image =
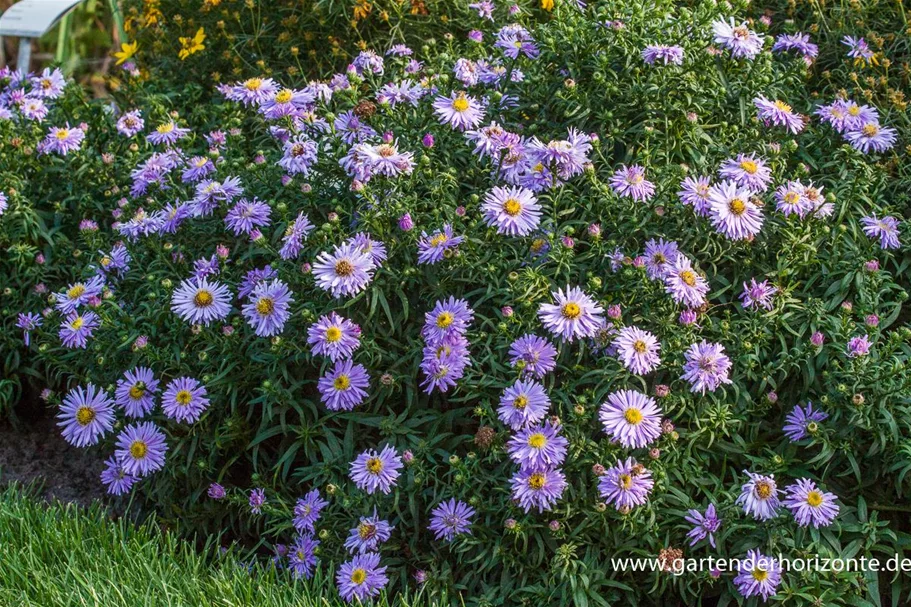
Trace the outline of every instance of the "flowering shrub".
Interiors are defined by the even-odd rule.
[[[92,233],[91,259],[42,306],[32,295],[21,310],[37,315],[29,354],[75,379],[53,399],[65,439],[108,460],[102,481],[113,495],[142,492],[168,522],[188,531],[223,534],[275,552],[276,563],[302,579],[332,563],[345,601],[417,583],[429,593],[461,593],[471,604],[634,602],[657,593],[689,603],[702,596],[762,600],[788,596],[830,605],[878,601],[887,580],[856,572],[825,574],[784,571],[776,555],[892,555],[907,539],[901,502],[907,490],[909,407],[906,247],[907,168],[899,152],[906,131],[903,101],[872,59],[905,48],[828,37],[816,43],[787,23],[749,22],[732,6],[620,3],[591,6],[559,3],[546,23],[536,24],[521,10],[473,3],[474,27],[465,39],[417,52],[402,45],[359,53],[345,72],[304,84],[260,74],[219,86],[220,99],[203,107],[176,106],[177,98],[143,94],[141,78],[121,91],[117,111],[97,115],[80,140],[62,119],[50,126],[36,162],[60,170],[104,165],[105,195],[81,210],[104,229]],[[738,571],[670,572],[708,555],[748,558]],[[621,572],[610,560],[619,556],[660,556],[663,567],[645,572]],[[871,70],[869,89],[852,70]]]

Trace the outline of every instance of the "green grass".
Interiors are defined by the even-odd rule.
[[[189,543],[148,524],[138,526],[126,520],[111,520],[99,505],[84,509],[71,504],[45,504],[34,499],[28,490],[13,485],[0,491],[0,606],[163,607],[201,606],[210,607],[260,606],[275,607],[336,607],[344,604],[338,597],[330,573],[323,572],[308,583],[293,582],[281,572],[260,568],[250,575],[230,553],[214,564]],[[382,597],[373,603],[378,607],[425,607],[430,603],[399,597],[391,601]]]

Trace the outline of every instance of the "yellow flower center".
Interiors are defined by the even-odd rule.
[[[74,319],[70,325],[73,330],[79,330],[84,324],[84,319],[82,316],[78,316],[78,317]]]
[[[182,406],[187,406],[191,403],[192,399],[192,394],[187,390],[182,390],[177,393],[175,397],[176,403]]]
[[[343,374],[337,377],[333,382],[334,388],[339,391],[348,389],[351,384],[349,377]]]
[[[138,382],[131,387],[129,391],[129,397],[134,400],[137,400],[143,397],[146,391],[146,385],[142,382]]]
[[[55,135],[58,140],[63,140],[69,137],[69,130],[67,129],[58,129]]]
[[[541,433],[536,433],[531,435],[528,439],[528,445],[535,449],[541,449],[547,444],[547,440],[545,436]]]
[[[851,116],[855,116],[859,115],[860,111],[860,110],[859,106],[855,105],[853,105],[848,108],[848,112]]]
[[[175,126],[173,122],[168,123],[159,125],[156,129],[158,133],[163,134],[169,133],[173,131]]]
[[[574,320],[578,318],[581,314],[581,309],[579,305],[572,302],[570,302],[563,305],[561,309],[561,313],[563,317],[570,320]]]
[[[378,146],[377,150],[380,156],[384,158],[389,158],[395,154],[395,148],[388,144],[383,144]]]
[[[633,479],[630,474],[621,474],[619,478],[621,488],[625,490],[629,490],[632,486]]]
[[[623,415],[625,419],[629,424],[636,425],[640,424],[643,420],[643,414],[639,409],[635,408],[628,408]]]
[[[871,123],[872,124],[866,124],[862,129],[863,134],[868,137],[872,137],[878,134],[879,129],[876,125]]]
[[[687,285],[691,287],[696,286],[696,277],[695,273],[689,270],[686,270],[680,273],[680,279]]]
[[[146,455],[148,451],[148,447],[145,442],[138,440],[132,443],[130,447],[130,453],[133,458],[138,459],[143,459]]]
[[[729,209],[732,214],[739,216],[743,214],[746,210],[746,203],[742,200],[738,198],[735,198],[729,202]]]
[[[822,504],[823,500],[822,494],[818,491],[814,490],[808,493],[806,500],[809,505],[814,508],[818,507]]]
[[[338,327],[332,326],[326,330],[325,335],[327,341],[331,343],[337,342],[342,338],[342,331]]]
[[[520,212],[522,207],[518,200],[511,198],[506,200],[503,204],[503,211],[508,215],[513,217],[517,216]]]
[[[276,94],[275,99],[276,103],[286,103],[290,101],[293,96],[293,92],[288,89],[284,89]]]
[[[267,316],[273,313],[275,308],[274,300],[270,298],[266,297],[261,297],[257,302],[256,307],[256,311],[262,316]]]
[[[375,475],[380,473],[383,469],[383,462],[378,458],[374,457],[368,459],[366,464],[366,468],[369,473]]]
[[[769,576],[768,572],[764,570],[759,568],[752,569],[752,577],[758,582],[762,582],[766,580]]]
[[[536,490],[540,490],[544,487],[545,483],[545,476],[540,473],[533,473],[528,479],[528,485],[531,489]]]
[[[349,261],[344,259],[336,262],[335,267],[335,271],[337,275],[344,277],[351,276],[354,272],[354,268],[353,264]]]
[[[443,312],[438,315],[436,320],[436,324],[438,328],[444,329],[448,327],[452,324],[454,320],[454,316],[449,312]]]
[[[202,167],[207,163],[208,159],[201,157],[200,157],[194,163],[197,168],[201,168]]]
[[[430,240],[431,246],[436,247],[441,245],[445,243],[448,239],[444,234],[439,234],[435,236]]]
[[[367,575],[366,571],[362,568],[357,568],[352,571],[350,578],[351,582],[358,585],[362,584],[365,582]]]
[[[512,404],[515,409],[520,410],[524,410],[527,406],[529,402],[527,397],[523,395],[518,395],[514,400]]]
[[[214,298],[211,292],[207,290],[203,289],[198,291],[194,297],[194,304],[198,307],[208,307],[214,303]]]
[[[749,36],[749,30],[742,26],[737,27],[733,28],[732,33],[734,37],[741,40],[746,40]]]
[[[87,406],[83,406],[77,410],[76,419],[77,423],[82,426],[85,426],[91,423],[96,418],[96,414],[95,410]]]
[[[777,100],[774,102],[774,106],[778,109],[782,111],[790,113],[792,110],[791,106],[781,101]]]
[[[461,113],[466,111],[469,107],[469,102],[464,94],[460,94],[457,98],[453,100],[452,104],[452,108],[456,111]]]
[[[758,496],[762,499],[766,499],[770,498],[773,492],[772,486],[769,482],[765,481],[760,481],[756,486],[756,492]]]
[[[800,199],[800,194],[796,192],[790,191],[785,194],[783,198],[784,202],[789,205],[795,205],[799,203]]]
[[[80,283],[77,283],[67,291],[67,297],[70,299],[77,299],[85,293],[86,289],[84,285]]]
[[[360,538],[364,540],[370,539],[375,536],[377,530],[376,525],[367,522],[363,522],[358,525],[358,533]]]
[[[262,80],[259,78],[251,78],[244,82],[243,86],[250,91],[255,91],[259,89],[262,85]]]
[[[758,166],[756,162],[748,159],[741,161],[740,165],[743,170],[749,174],[754,174],[758,171]]]
[[[633,344],[633,348],[636,353],[641,354],[647,352],[647,344],[642,340],[636,340]]]
[[[107,256],[103,256],[100,261],[101,265],[105,267],[109,266],[112,262],[111,258]]]

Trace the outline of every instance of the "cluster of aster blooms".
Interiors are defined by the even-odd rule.
[[[768,222],[809,226],[833,216],[836,207],[820,185],[796,177],[776,182],[772,162],[759,151],[735,147],[720,164],[669,188],[648,178],[657,169],[647,158],[615,164],[596,154],[600,136],[563,125],[526,134],[527,121],[515,119],[529,74],[547,72],[533,29],[514,22],[496,29],[488,56],[447,58],[442,69],[429,69],[404,44],[358,54],[346,71],[295,89],[264,75],[217,87],[228,108],[253,126],[265,146],[247,167],[227,160],[250,134],[237,127],[198,133],[184,118],[137,107],[110,117],[112,130],[137,150],[120,186],[129,192],[112,211],[111,240],[81,278],[53,295],[52,308],[18,314],[26,346],[36,331],[51,348],[94,350],[109,308],[162,307],[181,360],[166,366],[152,357],[145,334],[131,343],[143,365],[118,367],[117,385],[106,390],[89,383],[67,393],[58,413],[64,437],[74,446],[114,445],[101,479],[113,495],[129,493],[140,480],[165,468],[171,430],[200,430],[228,404],[205,374],[183,370],[186,336],[234,338],[232,344],[279,351],[291,340],[320,372],[313,374],[320,418],[355,420],[391,380],[368,351],[391,327],[361,321],[366,303],[393,279],[420,274],[443,293],[420,301],[422,326],[406,325],[408,343],[396,355],[413,358],[413,383],[430,399],[461,398],[494,385],[499,398],[494,417],[509,433],[500,443],[511,467],[495,488],[529,518],[570,506],[570,486],[591,482],[575,474],[577,422],[561,419],[558,405],[567,398],[562,369],[596,368],[611,374],[610,387],[598,396],[597,423],[582,429],[611,465],[594,465],[598,506],[624,518],[644,509],[675,480],[656,464],[677,420],[669,387],[656,381],[659,373],[686,387],[678,398],[702,399],[740,382],[731,350],[737,336],[702,337],[715,298],[749,322],[785,303],[778,286],[757,271],[734,294],[715,262],[686,235],[647,234],[636,248],[611,245],[593,268],[602,277],[636,276],[638,286],[623,307],[561,258],[559,273],[537,275],[545,283],[521,320],[510,306],[491,312],[491,296],[445,277],[459,263],[475,264],[480,247],[497,254],[518,243],[531,251],[521,264],[532,274],[545,266],[552,242],[561,254],[575,249],[572,237],[553,238],[556,196],[576,197],[584,191],[586,175],[605,174],[605,204],[644,207],[669,193],[694,232],[702,230],[717,248],[745,245],[769,233]],[[284,497],[265,488],[240,489],[253,517],[275,516],[294,530],[290,543],[277,545],[278,562],[295,577],[310,579],[326,550],[348,553],[336,568],[339,593],[347,602],[375,597],[393,578],[381,555],[398,527],[391,501],[405,495],[404,470],[418,459],[391,431],[381,440],[357,438],[357,449],[345,457],[349,493],[374,507],[366,517],[345,512],[347,538],[332,547],[321,512],[336,510],[327,488],[314,486],[293,505],[293,515],[271,505]],[[674,524],[687,527],[691,547],[705,541],[715,549],[723,515],[728,527],[736,509],[760,522],[773,520],[783,505],[801,528],[830,526],[840,511],[835,496],[803,476],[780,492],[773,476],[750,472],[739,497],[688,510]],[[458,206],[452,217],[416,203],[406,212],[385,210],[407,206],[425,159],[434,153],[476,166],[483,183],[470,207]],[[458,499],[458,489],[442,480],[435,484],[427,528],[435,544],[459,546],[478,531],[478,518],[492,514],[481,499]],[[895,141],[891,128],[880,126],[877,110],[840,99],[813,112],[865,155],[887,152]],[[496,314],[522,325],[520,337],[500,340],[515,376],[488,375],[482,387],[476,326]],[[733,583],[743,596],[772,597],[782,580],[780,564],[750,550]],[[737,62],[753,60],[763,51],[765,36],[723,18],[704,33]],[[781,101],[759,94],[753,101],[765,132],[804,136],[813,123]],[[828,414],[809,403],[793,408],[778,436],[798,443],[817,436]],[[635,50],[650,70],[675,70],[689,60],[682,46],[650,44]],[[898,218],[871,214],[860,219],[865,234],[885,250],[901,247]],[[170,303],[129,301],[149,259],[154,258]],[[647,315],[633,319],[640,291],[656,293],[649,303],[672,310],[684,339],[665,340],[665,322]],[[348,225],[331,211],[321,228],[315,194],[357,200]],[[778,37],[773,52],[796,51],[811,62],[819,51],[805,33]],[[850,360],[869,357],[874,340],[858,334],[837,348]],[[44,152],[80,152],[69,127],[59,127]],[[207,496],[230,503],[228,488],[212,481]],[[493,21],[494,3],[471,4],[482,21]],[[588,224],[590,243],[603,239],[600,224]],[[474,29],[468,39],[476,46],[489,34]],[[809,342],[820,349],[827,337],[817,330]],[[254,356],[242,363],[251,369],[262,362]],[[109,442],[120,417],[128,420]]]

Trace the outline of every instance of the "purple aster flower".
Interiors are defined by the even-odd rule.
[[[758,520],[768,520],[777,516],[777,509],[779,505],[779,491],[773,475],[766,476],[743,471],[751,479],[742,486],[741,493],[735,503],[742,505],[745,513],[751,515]]]
[[[753,192],[766,192],[772,179],[771,170],[763,159],[759,158],[754,154],[739,154],[736,158],[728,159],[723,162],[719,170],[719,175],[722,179],[731,181]]]
[[[842,40],[842,44],[849,47],[848,56],[854,58],[856,63],[872,63],[875,54],[866,42],[863,37],[856,38],[846,35]]]
[[[102,437],[112,429],[115,418],[114,403],[102,390],[96,388],[93,384],[89,383],[85,388],[77,387],[70,391],[64,399],[60,407],[58,427],[62,428],[62,436],[70,444],[77,447],[84,447],[97,444]]]
[[[622,197],[627,197],[631,198],[635,201],[645,202],[653,197],[655,190],[655,185],[645,179],[645,171],[644,167],[637,165],[628,166],[624,165],[614,173],[610,180],[610,184],[615,193]]]
[[[212,482],[207,490],[207,494],[209,498],[216,500],[221,500],[225,498],[227,494],[225,488],[220,484],[216,482]]]
[[[895,218],[891,216],[885,216],[881,219],[876,216],[876,213],[861,219],[864,234],[871,238],[879,238],[880,247],[885,250],[899,248],[901,245],[899,238],[899,221]]]
[[[651,239],[646,242],[644,254],[646,270],[649,278],[656,279],[663,279],[667,273],[669,264],[673,264],[680,255],[677,243],[672,241],[668,242],[661,238],[657,240]]]
[[[276,278],[277,272],[267,265],[265,267],[248,271],[245,276],[238,291],[238,300],[243,299],[249,296],[254,291],[257,286],[263,282]]]
[[[122,115],[118,120],[116,125],[117,131],[127,137],[131,137],[142,131],[145,125],[144,121],[141,114],[141,110],[135,109]]]
[[[207,390],[198,380],[188,377],[180,377],[170,382],[166,388],[162,398],[162,411],[169,418],[182,423],[195,423],[209,406],[210,402],[207,396]]]
[[[661,363],[659,355],[661,345],[652,333],[642,330],[635,326],[629,326],[622,329],[613,344],[617,351],[618,358],[629,371],[637,375],[644,375],[654,370]]]
[[[65,291],[55,294],[56,304],[56,308],[64,314],[68,314],[75,311],[80,307],[87,304],[91,300],[101,295],[105,282],[104,277],[99,276],[95,276],[84,282],[77,282],[70,285]]]
[[[844,135],[847,141],[855,148],[865,154],[869,154],[871,150],[875,152],[883,152],[892,148],[896,140],[896,130],[888,127],[884,127],[875,122],[867,122],[858,128],[847,131]]]
[[[345,242],[345,244],[350,244],[361,250],[365,254],[369,255],[377,268],[381,267],[387,258],[387,252],[385,244],[381,241],[375,240],[367,233],[363,232],[359,232]]]
[[[59,331],[59,336],[64,346],[71,349],[77,348],[82,349],[86,348],[88,338],[92,337],[94,331],[100,324],[100,318],[93,312],[89,311],[82,314],[75,312],[68,314],[65,320],[61,325]]]
[[[344,545],[351,554],[357,553],[361,554],[378,551],[380,545],[390,538],[394,527],[377,515],[375,507],[371,517],[361,517],[358,525],[350,531]]]
[[[45,139],[39,144],[42,153],[56,153],[66,156],[69,152],[73,152],[79,150],[85,137],[84,131],[78,127],[70,127],[68,123],[65,127],[51,127]]]
[[[206,177],[211,174],[216,172],[216,167],[210,158],[203,156],[197,156],[191,158],[181,176],[181,180],[185,183],[194,183]]]
[[[172,295],[171,306],[172,311],[182,319],[192,324],[202,324],[207,326],[210,322],[224,320],[230,312],[232,295],[227,287],[217,282],[210,282],[205,278],[184,280]]]
[[[475,510],[463,501],[452,499],[440,502],[431,513],[431,521],[428,529],[434,533],[436,540],[452,541],[457,535],[466,534],[471,534],[471,519],[475,514]]]
[[[98,269],[99,275],[108,275],[113,274],[121,278],[130,269],[129,265],[132,259],[130,253],[122,243],[117,243],[108,254],[101,254]]]
[[[561,465],[564,461],[569,443],[567,439],[560,435],[560,426],[549,421],[544,424],[522,428],[507,444],[507,450],[510,457],[515,462],[524,470],[534,470],[546,467],[555,467]]]
[[[847,346],[847,356],[850,358],[855,358],[869,355],[872,344],[867,335],[853,337],[849,340]]]
[[[489,0],[482,0],[479,2],[468,4],[468,7],[477,11],[479,17],[493,21],[493,12],[495,7],[494,3]]]
[[[123,408],[126,416],[133,418],[141,418],[151,412],[155,405],[155,397],[159,390],[159,381],[155,379],[154,374],[151,369],[144,367],[138,367],[125,373],[123,378],[118,381],[115,393],[116,403]]]
[[[818,53],[818,46],[810,41],[810,35],[799,32],[795,34],[784,34],[777,37],[772,48],[772,52],[785,52],[791,50],[795,50],[805,57],[811,59],[817,57]]]
[[[482,103],[463,91],[452,92],[449,97],[439,96],[433,101],[433,108],[441,123],[448,124],[453,128],[460,131],[477,128],[483,118],[485,109]]]
[[[375,266],[370,255],[366,254],[359,248],[351,244],[346,244],[334,248],[333,253],[323,252],[318,256],[313,268],[313,272],[319,288],[330,293],[337,298],[344,296],[353,296],[365,289],[372,279]]]
[[[284,326],[291,314],[290,307],[294,300],[288,287],[281,280],[276,279],[269,281],[259,282],[254,289],[247,304],[243,305],[242,312],[258,337],[269,337],[280,334],[284,330]]]
[[[679,254],[674,262],[665,265],[666,270],[663,278],[666,292],[671,295],[675,302],[691,308],[698,308],[707,302],[706,296],[709,291],[709,286],[705,278],[694,270],[689,259]]]
[[[533,192],[527,189],[519,187],[495,187],[486,194],[482,208],[487,225],[496,226],[498,234],[506,234],[512,236],[525,236],[537,229],[540,222],[541,208]]]
[[[180,226],[193,212],[189,204],[177,202],[179,203],[168,204],[161,210],[156,215],[153,219],[153,223],[158,225],[157,229],[160,234],[174,234]]]
[[[592,337],[597,333],[604,322],[603,314],[603,308],[578,287],[571,287],[567,286],[565,290],[559,289],[552,293],[555,304],[541,304],[538,311],[538,315],[545,328],[571,342],[577,338]]]
[[[289,225],[284,234],[282,240],[282,246],[279,252],[280,257],[285,260],[296,259],[299,255],[304,241],[312,230],[314,226],[303,212],[300,212],[293,222]]]
[[[453,335],[440,344],[427,344],[423,350],[423,358],[420,366],[425,378],[421,385],[428,394],[436,390],[445,392],[451,387],[455,386],[457,381],[463,376],[465,368],[471,364],[469,353],[467,349],[467,341],[462,335]]]
[[[28,312],[30,313],[19,313],[17,317],[17,327],[23,331],[23,340],[26,347],[30,346],[30,332],[41,326],[43,321],[41,316],[37,314]]]
[[[835,502],[837,496],[832,493],[821,491],[812,480],[802,478],[785,488],[785,497],[782,504],[790,510],[799,526],[806,527],[812,524],[814,528],[830,526],[838,514],[840,509]]]
[[[550,341],[532,334],[527,334],[515,340],[511,345],[509,352],[511,365],[515,367],[520,366],[523,374],[530,374],[542,378],[556,367],[557,350]]]
[[[517,59],[521,53],[531,59],[535,59],[539,56],[540,52],[536,45],[532,36],[525,28],[517,24],[509,24],[500,29],[496,35],[495,46],[503,51],[503,54],[511,59]]]
[[[366,390],[369,386],[369,376],[364,367],[349,360],[336,361],[333,368],[320,378],[318,386],[322,401],[330,411],[349,411],[361,404],[368,395]]]
[[[709,216],[709,199],[711,184],[711,179],[705,176],[701,176],[696,178],[690,177],[685,178],[681,184],[681,190],[677,193],[681,202],[686,205],[691,205],[696,213],[703,216]]]
[[[303,135],[300,135],[284,143],[283,156],[277,164],[290,175],[301,174],[305,176],[309,175],[311,167],[317,162],[318,148],[317,143]]]
[[[446,339],[456,335],[463,335],[473,320],[474,312],[469,306],[467,301],[450,296],[448,300],[437,301],[432,311],[425,313],[425,322],[421,335],[429,345],[436,346],[443,343]]]
[[[166,453],[168,449],[165,436],[157,426],[150,422],[141,422],[126,427],[117,438],[115,455],[127,473],[139,477],[143,477],[160,469],[164,466]]]
[[[802,131],[805,126],[805,119],[793,111],[791,106],[779,100],[772,101],[761,95],[753,99],[753,104],[757,109],[758,117],[766,126],[770,125],[781,126],[785,127],[790,133],[796,134]]]
[[[151,143],[157,145],[163,145],[171,146],[181,139],[187,136],[191,131],[186,128],[180,127],[173,121],[168,121],[157,126],[156,130],[147,135],[147,140]]]
[[[462,236],[454,236],[451,224],[445,224],[442,230],[437,230],[430,236],[424,231],[418,243],[418,264],[435,264],[454,254],[457,248],[466,239]]]
[[[781,565],[776,559],[763,555],[757,550],[750,550],[745,558],[737,560],[737,574],[734,579],[734,583],[739,593],[744,597],[761,596],[764,602],[774,595],[781,582]]]
[[[340,566],[336,575],[337,585],[341,598],[350,603],[355,599],[361,602],[379,594],[388,582],[388,578],[385,573],[387,568],[380,566],[380,555],[376,553],[367,553],[357,555]]]
[[[396,145],[392,143],[383,143],[376,145],[365,144],[360,148],[369,166],[369,175],[383,175],[393,178],[403,174],[407,175],[412,173],[414,166],[414,156],[412,152],[399,152]]]
[[[40,75],[35,76],[31,78],[32,89],[30,94],[42,98],[51,99],[55,99],[61,96],[66,85],[66,81],[62,71],[58,68],[51,69],[46,67]]]
[[[650,471],[631,457],[624,460],[620,460],[612,467],[608,469],[599,481],[599,491],[602,496],[619,511],[626,511],[645,504],[654,485]]]
[[[684,355],[686,360],[683,367],[684,374],[681,378],[689,383],[691,392],[704,394],[707,390],[713,392],[723,384],[730,384],[729,374],[732,364],[729,357],[725,355],[723,346],[718,343],[711,343],[704,340],[700,343],[691,345]]]
[[[307,90],[286,89],[278,90],[264,101],[260,105],[259,112],[265,116],[268,120],[278,120],[285,117],[298,115],[303,111],[313,106],[316,100],[315,96]]]
[[[758,283],[755,278],[751,278],[749,283],[743,282],[743,292],[740,296],[741,301],[744,308],[755,310],[762,308],[766,310],[771,310],[773,306],[773,297],[778,291],[777,287],[770,285],[768,279]]]
[[[310,579],[318,562],[315,552],[321,542],[309,535],[304,534],[298,536],[288,552],[289,565],[292,575],[295,579]]]
[[[660,61],[665,65],[682,65],[684,58],[684,50],[681,46],[655,45],[649,45],[641,51],[641,55],[645,63],[652,65]]]
[[[254,77],[230,86],[225,87],[221,90],[229,100],[240,102],[246,106],[253,105],[261,105],[274,95],[279,88],[272,78],[264,78]]]
[[[752,59],[761,52],[764,42],[763,35],[750,30],[745,22],[736,26],[734,19],[730,18],[727,22],[722,19],[717,20],[712,23],[712,28],[714,36],[714,42],[731,51],[731,57]]]
[[[250,508],[250,512],[253,514],[261,514],[263,505],[266,503],[267,499],[263,488],[254,488],[251,493],[248,500]]]
[[[815,435],[819,428],[818,424],[828,418],[828,414],[821,410],[813,408],[812,402],[808,401],[804,409],[799,405],[795,405],[793,409],[785,418],[786,425],[782,428],[785,435],[791,442],[796,442],[802,440],[808,436]]]
[[[196,195],[190,202],[190,207],[193,215],[198,217],[210,215],[221,202],[229,203],[243,194],[244,190],[240,183],[240,179],[236,177],[228,177],[222,182],[205,180],[196,184]]]
[[[246,234],[250,234],[255,227],[261,227],[269,225],[270,220],[271,208],[269,205],[255,198],[251,201],[246,199],[242,199],[231,208],[227,213],[225,219],[225,224],[227,228],[232,230],[235,235]]]
[[[710,503],[704,514],[695,509],[688,510],[688,514],[685,518],[685,521],[695,526],[686,534],[690,541],[690,547],[694,546],[700,541],[707,538],[712,548],[716,547],[714,534],[718,531],[722,523],[721,519],[716,515],[716,508],[714,504]]]
[[[334,127],[340,138],[347,144],[361,143],[370,139],[377,135],[376,131],[368,125],[361,122],[360,118],[351,111],[346,111],[339,115],[334,122]]]
[[[105,462],[105,468],[101,474],[101,481],[105,485],[107,494],[119,496],[130,492],[133,486],[138,479],[134,475],[127,473],[122,464],[118,461],[116,457],[112,456]]]
[[[752,200],[752,193],[748,188],[738,186],[734,181],[725,181],[711,188],[710,199],[710,218],[717,231],[732,240],[739,240],[753,238],[761,229],[764,219],[762,211]]]
[[[395,449],[388,445],[379,453],[371,449],[360,454],[350,465],[350,477],[357,487],[371,494],[379,490],[385,494],[389,494],[394,486],[400,474],[399,470],[404,466]]]
[[[604,426],[605,431],[612,439],[627,448],[639,448],[647,446],[661,435],[661,412],[653,398],[634,390],[620,390],[609,395],[606,402],[600,408],[599,417]]]
[[[518,430],[539,423],[546,415],[551,403],[549,398],[543,386],[536,381],[519,379],[510,387],[505,389],[501,397],[498,412],[499,419],[513,430]]]
[[[540,513],[551,509],[561,497],[567,484],[563,472],[559,470],[545,467],[540,469],[524,469],[516,473],[511,480],[512,497],[523,509],[526,513],[535,508]]]
[[[327,357],[334,362],[350,357],[360,346],[360,339],[361,328],[356,324],[333,312],[326,316],[320,317],[318,321],[309,327],[307,340],[313,354]]]
[[[806,188],[798,181],[790,181],[776,189],[775,195],[776,208],[787,217],[793,214],[802,218],[808,213],[817,207],[808,199],[804,195]]]
[[[299,533],[303,533],[307,532],[312,533],[315,531],[315,523],[319,520],[322,509],[330,503],[322,499],[318,489],[313,489],[303,497],[297,500],[294,509],[293,525]]]

